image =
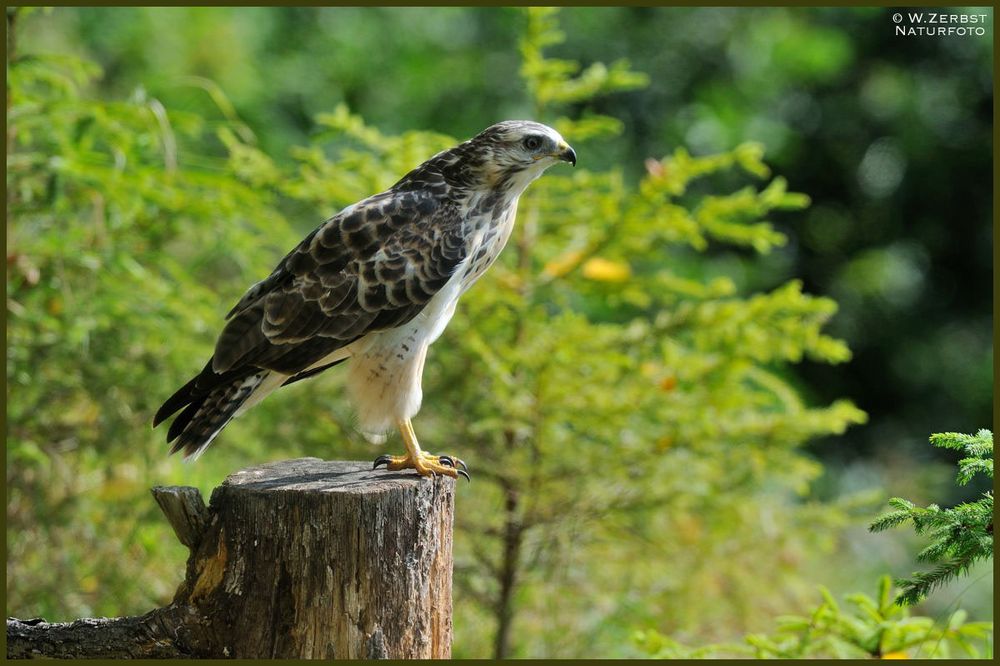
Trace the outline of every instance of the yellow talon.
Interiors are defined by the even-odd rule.
[[[407,469],[415,469],[421,476],[428,476],[434,474],[441,474],[455,478],[460,474],[470,480],[465,462],[457,458],[445,455],[440,456],[423,452],[420,448],[409,419],[398,423],[399,428],[405,445],[407,449],[407,454],[398,456],[386,455],[379,456],[374,463],[373,469],[385,464],[387,470],[392,471]]]

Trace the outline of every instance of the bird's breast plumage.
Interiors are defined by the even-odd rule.
[[[492,197],[488,195],[469,207],[471,211],[466,219],[468,244],[465,261],[460,268],[461,294],[480,278],[498,257],[508,241],[513,230],[517,206],[517,198]]]
[[[428,347],[440,336],[451,319],[461,296],[496,260],[511,235],[515,218],[517,198],[492,197],[487,194],[467,198],[460,206],[465,244],[464,260],[459,264],[449,280],[433,297],[416,317],[394,328],[373,332],[359,342],[349,367],[348,386],[357,410],[359,428],[376,442],[380,434],[394,425],[393,419],[408,418],[419,410],[422,394],[420,379]]]

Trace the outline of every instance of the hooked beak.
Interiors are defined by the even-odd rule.
[[[554,156],[563,161],[570,162],[575,168],[577,161],[577,157],[574,149],[564,142],[560,146],[560,152],[556,153]]]

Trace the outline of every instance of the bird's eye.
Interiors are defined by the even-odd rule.
[[[529,150],[537,150],[541,145],[542,141],[540,137],[532,135],[525,138],[523,142],[524,146]]]

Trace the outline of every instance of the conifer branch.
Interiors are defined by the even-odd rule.
[[[988,490],[979,500],[944,509],[935,504],[922,508],[902,498],[892,498],[888,503],[894,510],[877,517],[868,528],[874,533],[897,527],[911,520],[918,535],[928,534],[932,542],[917,555],[918,561],[936,564],[931,570],[913,573],[910,577],[895,582],[902,590],[895,600],[898,605],[913,605],[927,597],[933,590],[958,577],[967,574],[973,565],[993,557],[993,494]],[[930,436],[930,443],[936,447],[962,451],[967,457],[958,462],[959,469],[956,481],[959,485],[966,485],[976,473],[982,473],[993,479],[993,440],[991,431],[983,429],[972,435],[953,433],[940,433]]]

